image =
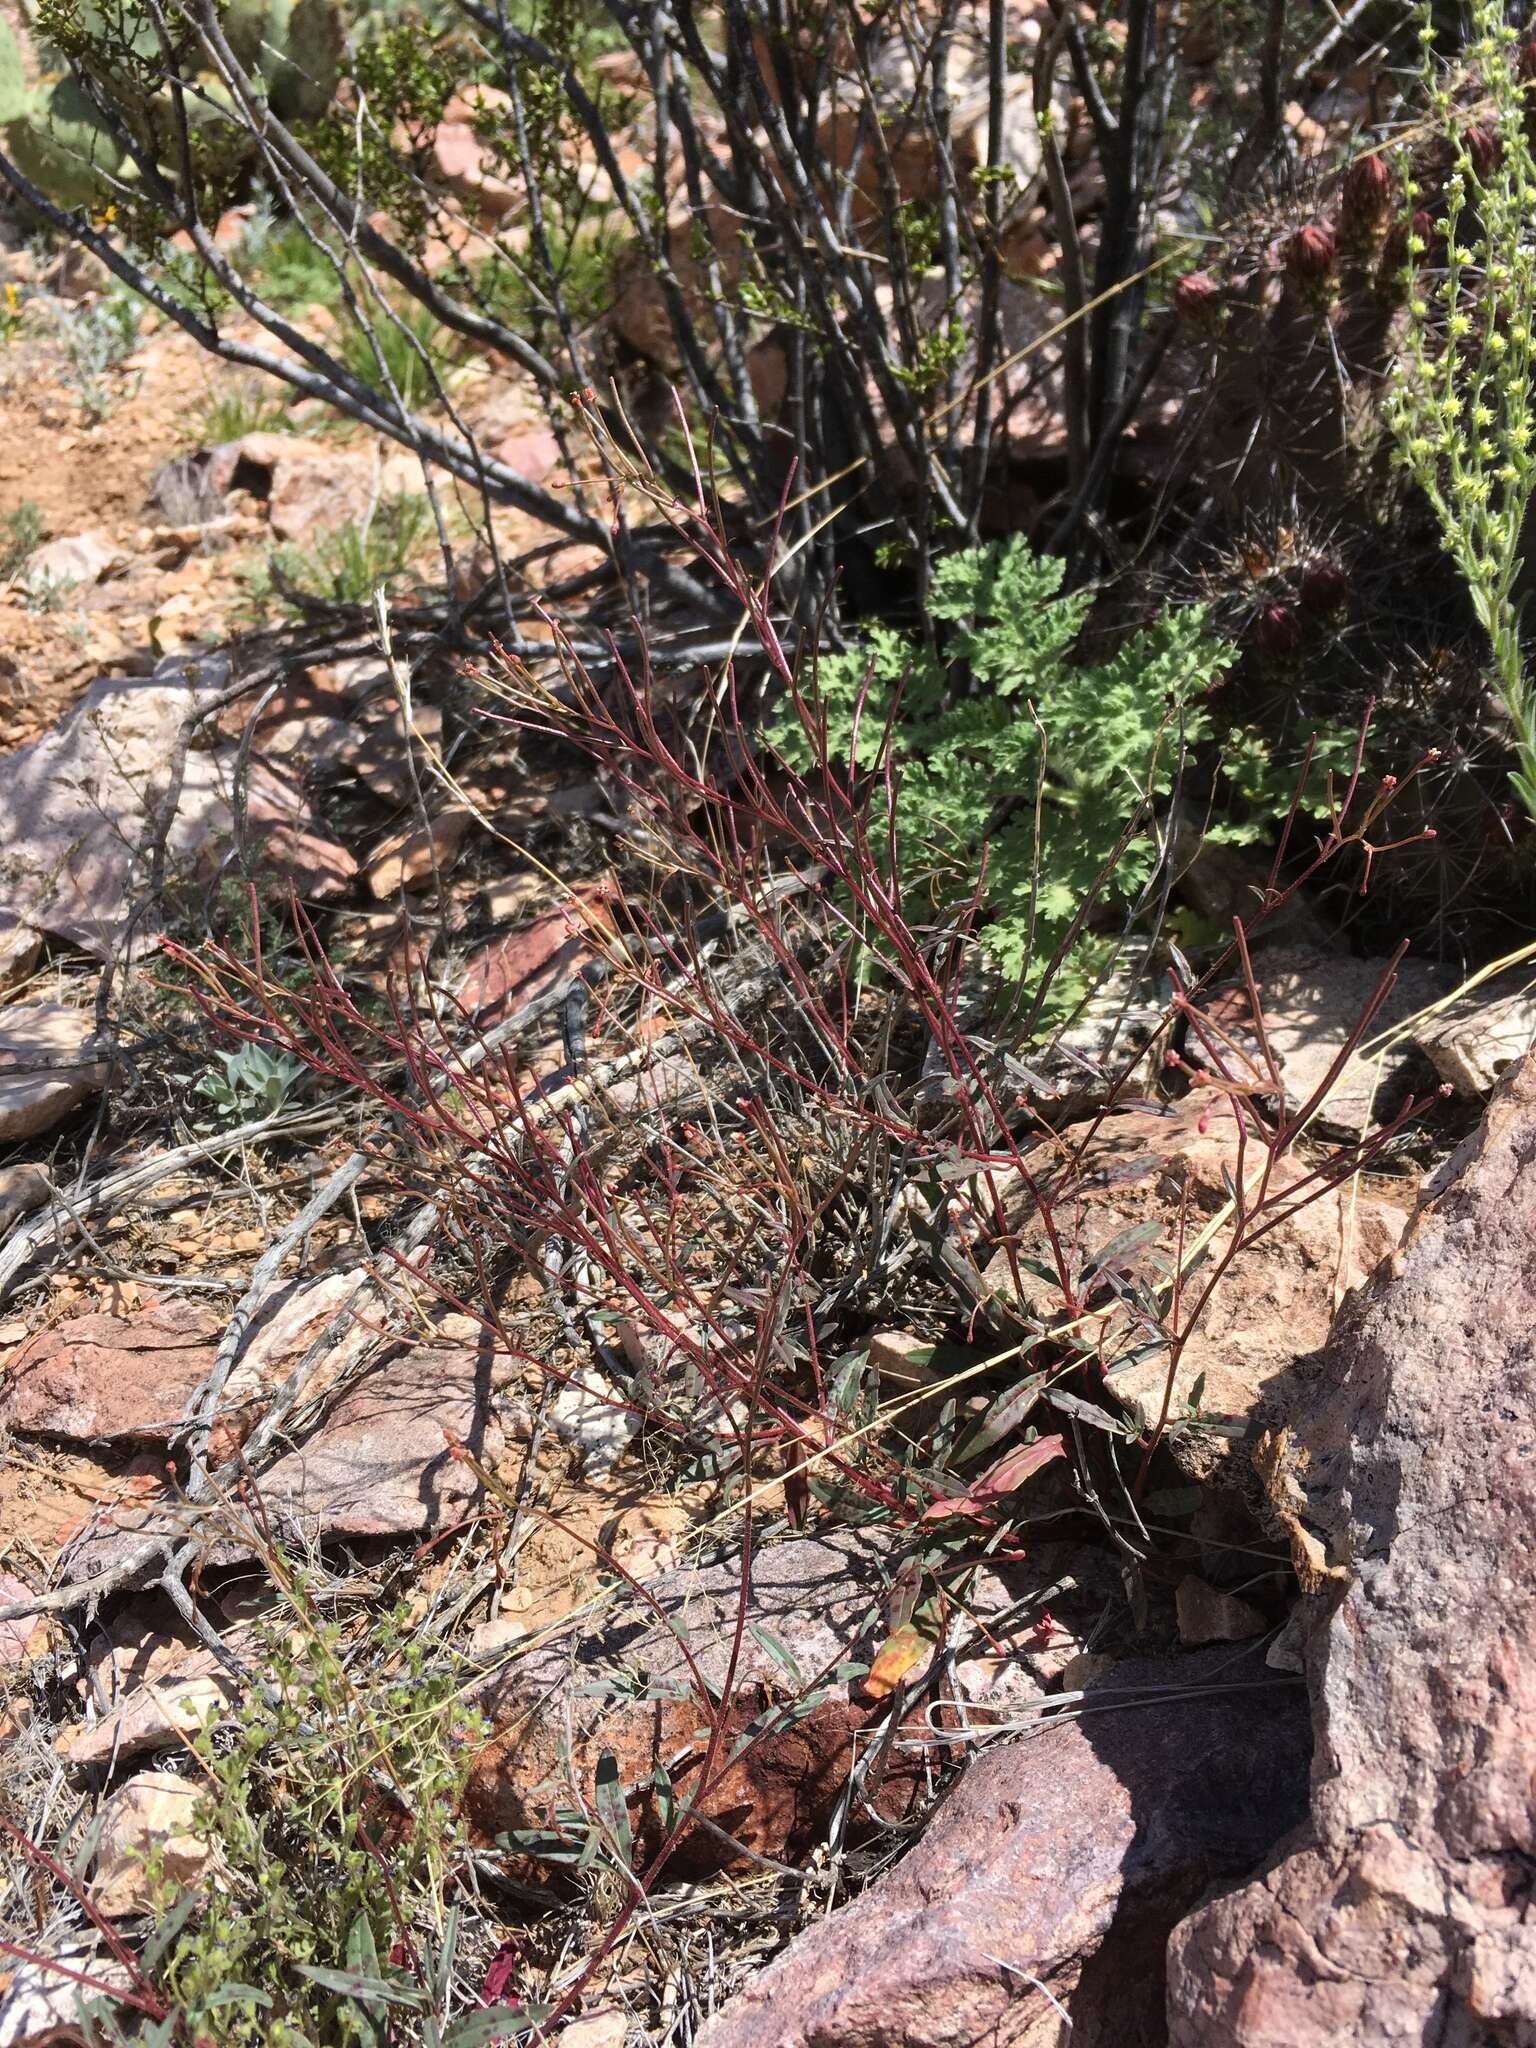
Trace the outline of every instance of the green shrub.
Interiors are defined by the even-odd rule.
[[[938,643],[931,648],[885,626],[871,627],[861,649],[820,661],[814,711],[825,718],[830,757],[873,771],[882,757],[889,722],[896,766],[894,820],[898,867],[908,888],[926,874],[937,908],[969,901],[982,870],[982,943],[1004,972],[1038,991],[1051,959],[1087,906],[1089,913],[1048,990],[1052,1014],[1081,1000],[1103,965],[1113,942],[1092,936],[1092,926],[1120,922],[1161,865],[1161,813],[1176,789],[1205,800],[1219,784],[1224,809],[1206,826],[1206,839],[1238,844],[1265,839],[1290,805],[1297,764],[1279,763],[1259,735],[1240,729],[1220,744],[1208,696],[1231,657],[1199,606],[1166,612],[1102,662],[1079,662],[1073,652],[1092,600],[1089,592],[1063,593],[1063,562],[1036,556],[1020,537],[946,557],[936,568],[927,605]],[[770,722],[768,736],[793,769],[813,768],[820,745],[797,708],[784,705]],[[1334,733],[1325,737],[1323,766],[1349,760],[1352,741]],[[1196,747],[1206,772],[1198,779],[1189,765]]]
[[[216,446],[241,439],[247,434],[264,430],[281,431],[289,424],[286,403],[278,391],[256,384],[242,383],[211,394],[193,429],[193,437],[199,446]]]
[[[32,554],[48,537],[48,528],[45,520],[34,500],[24,499],[11,510],[0,516],[0,582],[9,583],[23,571]]]
[[[107,381],[106,373],[120,365],[136,348],[143,308],[138,296],[118,287],[98,300],[70,314],[62,330],[71,365],[63,380],[75,389],[92,421],[104,420],[119,393]]]
[[[289,313],[315,303],[331,307],[340,302],[342,288],[335,263],[296,220],[288,219],[249,238],[250,264],[262,297],[280,313]]]
[[[263,566],[244,574],[246,614],[258,623],[267,619],[278,604],[302,611],[304,597],[349,603],[366,603],[380,587],[387,590],[398,584],[432,532],[430,505],[422,494],[404,493],[381,500],[369,520],[349,522],[308,545],[276,549]]]
[[[443,331],[433,316],[423,309],[407,306],[393,318],[379,310],[366,329],[349,325],[340,348],[341,361],[354,376],[368,385],[384,382],[384,371],[402,403],[412,411],[431,404],[436,396],[434,379],[440,379],[444,368]]]

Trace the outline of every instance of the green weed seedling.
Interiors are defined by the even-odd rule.
[[[193,1092],[213,1106],[217,1122],[240,1123],[280,1112],[305,1069],[302,1062],[288,1053],[276,1053],[261,1044],[246,1043],[234,1051],[218,1055],[221,1071],[206,1073],[196,1082]]]
[[[215,1848],[207,1880],[191,1895],[147,1863],[156,1923],[143,1952],[158,1994],[172,2007],[173,2037],[219,2048],[373,2048],[409,2038],[439,2048],[476,2048],[536,2023],[538,2013],[505,2005],[453,2014],[458,1916],[446,1901],[451,1871],[464,1846],[459,1799],[482,1724],[459,1704],[452,1672],[433,1668],[403,1606],[377,1616],[361,1644],[316,1610],[304,1572],[277,1559],[284,1599],[278,1625],[260,1628],[251,1660],[262,1681],[224,1720],[190,1737],[202,1792],[192,1824]]]

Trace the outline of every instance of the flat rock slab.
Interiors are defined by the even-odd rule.
[[[1329,1189],[1291,1214],[1235,1258],[1180,1355],[1169,1415],[1182,1417],[1201,1382],[1201,1413],[1218,1429],[1175,1428],[1173,1453],[1194,1476],[1206,1478],[1223,1465],[1264,1401],[1268,1385],[1328,1337],[1338,1300],[1394,1249],[1406,1218],[1408,1197],[1379,1179],[1359,1191]],[[1200,1088],[1168,1113],[1128,1111],[1104,1118],[1083,1141],[1077,1165],[1055,1210],[1056,1232],[1068,1259],[1078,1265],[1131,1230],[1148,1227],[1155,1235],[1117,1261],[1121,1270],[1157,1290],[1176,1256],[1181,1205],[1187,1200],[1186,1239],[1190,1241],[1229,1204],[1229,1183],[1241,1172],[1251,1181],[1262,1164],[1255,1145],[1242,1154],[1234,1115],[1225,1101]],[[987,1263],[983,1278],[992,1292],[1047,1325],[1065,1313],[1061,1291],[1022,1261],[1049,1262],[1050,1246],[1040,1215],[1022,1183],[999,1180],[1004,1217],[1017,1239],[1018,1265],[1002,1250]],[[1109,1371],[1108,1390],[1151,1427],[1163,1412],[1168,1370],[1165,1354],[1143,1357],[1145,1332],[1115,1297],[1106,1295],[1101,1315],[1087,1326]],[[1277,1195],[1303,1179],[1314,1162],[1296,1152],[1279,1161],[1270,1184]],[[1224,1250],[1228,1236],[1219,1230],[1213,1256]]]
[[[0,1425],[22,1433],[87,1444],[113,1439],[165,1443],[176,1433],[196,1391],[210,1371],[228,1319],[194,1298],[175,1296],[122,1317],[98,1312],[70,1318],[34,1335],[8,1363],[0,1398]],[[312,1400],[345,1372],[372,1342],[371,1332],[354,1316],[327,1340],[327,1332],[359,1291],[359,1274],[343,1271],[284,1285],[263,1300],[226,1386],[220,1417],[237,1434],[268,1391],[314,1350],[318,1354],[296,1394]]]
[[[0,761],[0,903],[19,921],[70,942],[101,959],[110,958],[149,878],[153,844],[170,792],[170,775],[184,727],[228,677],[211,665],[190,664],[168,675],[146,678],[104,678],[92,685],[75,709],[46,735]],[[190,756],[166,847],[173,867],[198,856],[228,817],[207,757]]]
[[[1187,1919],[1169,1946],[1169,2038],[1176,2048],[1419,2048],[1519,2048],[1536,2041],[1536,1925],[1530,1913],[1536,1842],[1536,1310],[1536,1059],[1527,1059],[1499,1088],[1480,1130],[1432,1180],[1397,1257],[1345,1315],[1325,1355],[1291,1390],[1292,1433],[1271,1443],[1270,1480],[1303,1574],[1316,1586],[1305,1653],[1317,1724],[1317,1770],[1308,1835],[1266,1874]]]
[[[90,1056],[83,1050],[96,1029],[92,1013],[55,1002],[27,1002],[0,1006],[0,1143],[23,1140],[48,1131],[103,1087],[108,1073],[107,1064]]]
[[[466,1445],[480,1458],[495,1456],[501,1446],[501,1434],[490,1422],[489,1365],[472,1350],[458,1347],[412,1347],[384,1360],[345,1394],[311,1441],[281,1457],[254,1482],[273,1538],[294,1543],[339,1538],[422,1536],[473,1513],[482,1496],[478,1480],[450,1449],[450,1440]],[[105,1510],[73,1541],[62,1561],[65,1578],[80,1582],[113,1567],[144,1538],[186,1526],[186,1516],[153,1502]],[[215,1526],[209,1530],[206,1563],[232,1563],[251,1555],[247,1543]]]
[[[105,530],[93,530],[47,542],[29,557],[22,583],[32,593],[46,594],[51,590],[86,588],[106,579],[127,565],[125,553]]]
[[[1388,960],[1329,955],[1271,953],[1256,966],[1266,1034],[1284,1079],[1288,1107],[1296,1112],[1327,1084],[1328,1092],[1316,1125],[1357,1137],[1395,1112],[1413,1077],[1414,1050],[1411,1038],[1372,1054],[1356,1051],[1330,1082],[1330,1072],[1355,1025],[1391,967]],[[1392,986],[1365,1036],[1367,1044],[1429,1007],[1457,983],[1451,971],[1408,957],[1398,964]]]
[[[702,2030],[697,2048],[1062,2048],[1152,2048],[1163,2040],[1163,1950],[1170,1927],[1212,1881],[1250,1867],[1304,1813],[1309,1742],[1305,1697],[1298,1685],[1275,1682],[1257,1657],[1225,1651],[1117,1664],[1089,1694],[1084,1716],[1048,1724],[1032,1739],[1000,1743],[973,1762],[908,1856],[874,1887],[795,1940]]]
[[[1470,992],[1417,1032],[1417,1041],[1440,1075],[1462,1098],[1475,1099],[1489,1096],[1502,1078],[1536,1046],[1536,985],[1524,970],[1496,977]]]
[[[0,1397],[0,1423],[10,1430],[86,1443],[120,1440],[166,1441],[180,1422],[186,1402],[211,1368],[224,1321],[213,1310],[187,1297],[175,1297],[127,1318],[98,1312],[70,1318],[35,1336],[10,1366]]]
[[[103,960],[113,956],[143,905],[161,836],[171,877],[206,873],[235,832],[236,746],[184,745],[189,723],[207,709],[228,678],[227,664],[211,660],[166,663],[150,678],[99,678],[70,713],[41,738],[0,759],[0,969],[26,959],[29,933],[56,936]],[[248,779],[245,839],[256,858],[291,874],[301,888],[317,896],[345,887],[356,867],[315,816],[303,792],[257,761]],[[137,945],[151,936],[142,918],[132,937]]]

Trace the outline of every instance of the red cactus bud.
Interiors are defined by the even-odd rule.
[[[1502,143],[1495,130],[1484,124],[1476,124],[1466,130],[1462,139],[1475,176],[1481,181],[1486,180],[1498,166],[1502,155]]]
[[[1302,628],[1295,612],[1289,605],[1273,604],[1262,610],[1254,621],[1253,637],[1260,651],[1268,655],[1283,656],[1294,652],[1300,641]]]
[[[1318,558],[1308,563],[1302,574],[1299,589],[1300,602],[1308,611],[1323,614],[1336,612],[1344,606],[1349,594],[1349,581],[1343,569],[1335,562],[1326,558]]]
[[[1219,309],[1222,296],[1222,287],[1206,270],[1195,270],[1184,275],[1175,284],[1172,295],[1172,304],[1182,318],[1193,320],[1207,318]]]
[[[1336,260],[1336,240],[1332,229],[1326,223],[1312,223],[1298,230],[1286,241],[1282,253],[1285,266],[1294,278],[1306,283],[1318,283],[1327,279],[1333,272]]]
[[[1374,154],[1356,160],[1345,173],[1341,190],[1341,225],[1354,229],[1377,226],[1396,202],[1398,188],[1395,176],[1382,157]]]

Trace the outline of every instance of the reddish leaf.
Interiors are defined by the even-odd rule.
[[[936,1501],[926,1509],[923,1520],[990,1512],[998,1499],[1014,1491],[1039,1469],[1065,1453],[1064,1438],[1057,1433],[1020,1446],[1006,1453],[963,1494]]]

